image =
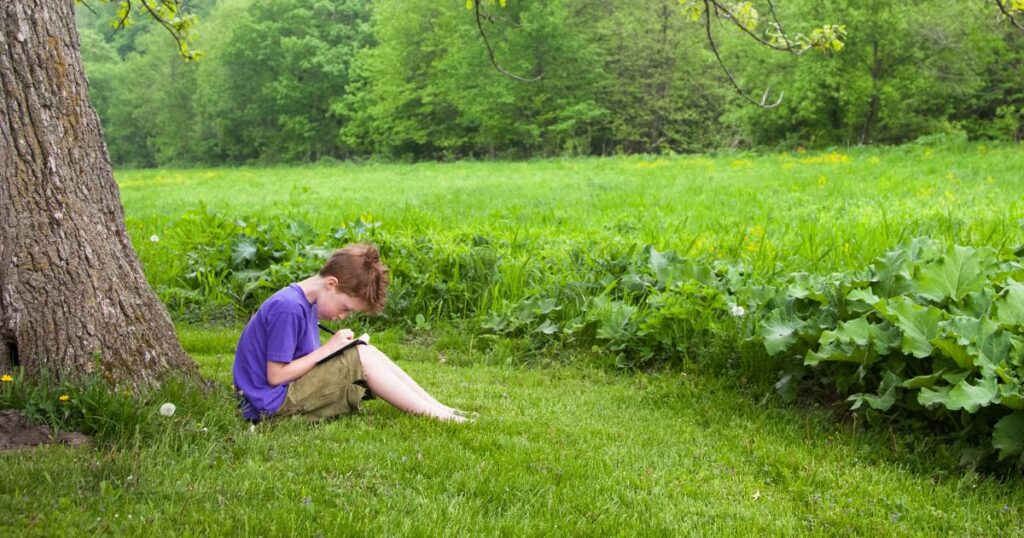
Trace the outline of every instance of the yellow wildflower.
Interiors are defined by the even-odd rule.
[[[0,376],[0,381],[5,382],[13,382],[13,378],[10,374],[6,374],[1,377]]]
[[[800,159],[800,162],[806,164],[844,164],[850,162],[850,157],[847,155],[833,151],[827,154],[809,157]]]
[[[66,402],[70,400],[70,399],[69,395],[65,394],[62,394],[58,399],[62,402]]]

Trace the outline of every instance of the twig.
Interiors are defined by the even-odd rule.
[[[770,88],[766,88],[760,102],[751,97],[740,87],[722,59],[715,43],[711,29],[711,12],[709,4],[713,0],[704,0],[705,4],[705,29],[707,38],[712,51],[723,71],[734,88],[742,97],[751,103],[765,109],[775,108],[781,103],[783,94],[780,93],[779,99],[774,104],[767,104]]]
[[[494,15],[487,11],[485,7],[478,2],[477,2],[482,12],[482,16],[492,23],[496,21],[500,21],[511,26],[515,28],[519,28],[522,26],[520,24],[508,18]]]
[[[1016,19],[1010,10],[1006,6],[1003,0],[994,0],[999,9],[1008,19],[1012,25],[1016,26],[1019,30],[1024,30],[1024,25]]]
[[[130,15],[132,7],[132,3],[128,0],[126,3],[127,8],[124,15],[121,19],[115,26],[115,31],[121,29],[125,27],[126,22]]]
[[[762,45],[775,50],[788,52],[799,55],[804,51],[797,47],[783,34],[786,45],[781,46],[766,40],[759,36],[749,29],[738,20],[726,6],[720,4],[718,0],[704,0],[706,8],[704,12],[708,12],[707,7],[709,3],[715,5],[716,17],[722,18],[718,11],[723,12],[728,20],[735,26]],[[771,9],[774,17],[774,8]],[[782,31],[780,26],[780,32]]]
[[[524,82],[534,82],[539,80],[543,77],[543,73],[533,78],[525,78],[511,73],[501,67],[496,61],[493,49],[482,26],[481,13],[481,0],[474,0],[476,21],[479,32],[483,39],[491,62],[495,69],[506,76]]]
[[[179,49],[183,54],[186,49],[185,45],[182,42],[180,32],[161,16],[155,12],[153,8],[148,4],[148,0],[139,0],[153,18],[159,22],[171,35],[175,40]],[[131,4],[129,1],[129,7]]]
[[[87,9],[94,15],[98,15],[98,14],[86,0],[78,0],[78,3],[85,7]]]

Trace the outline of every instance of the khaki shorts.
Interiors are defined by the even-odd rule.
[[[286,400],[274,415],[279,416],[300,415],[311,421],[330,418],[358,411],[362,401],[373,397],[367,386],[356,347],[352,347],[341,355],[322,362],[287,387]]]

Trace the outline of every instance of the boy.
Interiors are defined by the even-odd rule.
[[[317,274],[282,289],[264,302],[243,331],[236,350],[233,373],[235,388],[243,398],[242,413],[248,420],[258,420],[271,416],[302,415],[311,420],[333,417],[359,410],[361,400],[378,397],[406,412],[442,420],[465,422],[465,413],[442,404],[433,398],[385,355],[374,347],[354,340],[353,332],[347,329],[339,330],[321,347],[318,330],[318,320],[343,319],[351,312],[378,313],[384,306],[389,279],[387,267],[381,263],[378,249],[370,244],[348,245],[335,252]],[[347,345],[351,345],[340,355],[323,360]]]

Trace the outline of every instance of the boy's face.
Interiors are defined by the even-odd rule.
[[[320,320],[333,320],[344,319],[349,313],[367,311],[369,306],[365,301],[359,298],[337,290],[336,282],[331,282],[334,278],[329,279],[325,290],[317,300],[317,313]]]

